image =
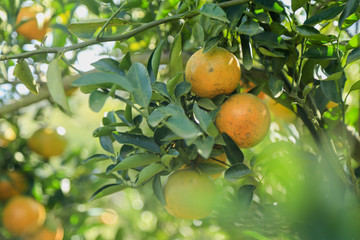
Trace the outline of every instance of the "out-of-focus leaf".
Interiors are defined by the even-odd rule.
[[[114,131],[113,136],[117,142],[124,144],[128,144],[140,147],[156,153],[160,153],[160,149],[158,145],[153,141],[154,140],[143,135],[141,135],[126,133],[115,132]]]
[[[197,22],[198,23],[195,23],[192,29],[192,34],[195,40],[201,45],[203,45],[204,40],[205,36],[203,27]]]
[[[89,20],[83,20],[82,22],[72,23],[68,25],[68,29],[71,33],[75,35],[81,39],[86,40],[95,38],[100,31],[101,29],[107,21],[107,19],[91,19]],[[119,35],[126,31],[129,27],[129,26],[134,24],[127,21],[123,19],[112,19],[109,24],[104,31],[101,36],[103,37],[106,36],[112,36]]]
[[[276,98],[278,98],[283,92],[283,87],[284,83],[282,79],[278,78],[277,76],[271,75],[269,79],[269,87],[272,95]]]
[[[104,154],[97,154],[93,155],[89,157],[81,163],[85,163],[91,161],[99,161],[106,160],[110,159],[110,157]]]
[[[226,144],[224,147],[225,153],[229,162],[233,165],[240,163],[242,163],[244,159],[244,156],[242,152],[237,145],[226,133],[222,133],[222,136]]]
[[[89,106],[94,112],[98,112],[101,110],[105,103],[108,97],[109,96],[105,93],[100,91],[95,91],[91,93],[89,99]]]
[[[19,61],[15,66],[14,72],[14,76],[18,78],[31,92],[37,95],[39,93],[38,86],[36,82],[26,61],[27,60],[21,60],[23,61]]]
[[[113,171],[118,171],[127,169],[134,168],[151,164],[152,163],[158,162],[160,161],[160,157],[154,154],[144,153],[140,153],[138,154],[134,154],[129,156],[124,159],[119,163],[110,171],[107,173],[115,172]]]
[[[258,4],[263,7],[271,11],[275,12],[280,13],[284,11],[284,8],[277,2],[279,1],[273,0],[254,0],[255,3]]]
[[[195,144],[197,148],[198,153],[204,158],[206,159],[209,158],[210,155],[215,142],[214,138],[210,136],[208,136],[204,138],[200,138],[196,139]]]
[[[339,21],[339,28],[342,29],[342,26],[346,18],[347,18],[354,13],[355,13],[359,6],[360,1],[358,0],[348,0],[346,4],[345,8],[340,16]]]
[[[351,86],[350,91],[351,92],[352,91],[359,90],[360,88],[360,80],[356,82]]]
[[[152,90],[149,76],[147,70],[143,64],[134,62],[136,63],[133,63],[128,72],[126,76],[132,86],[132,90],[131,92],[133,96],[136,103],[143,107],[147,107],[149,105],[152,93]]]
[[[127,188],[128,188],[128,186],[123,184],[109,184],[104,186],[99,189],[91,196],[89,201],[90,201],[101,198],[105,196],[107,196],[114,193],[121,191]]]
[[[265,48],[261,47],[259,47],[259,51],[265,56],[267,56],[276,58],[280,58],[285,57],[284,54],[285,53],[274,51],[270,51]]]
[[[244,185],[240,187],[237,194],[238,198],[239,208],[240,212],[244,214],[250,207],[253,197],[254,190],[256,189],[256,186],[252,185]]]
[[[233,165],[225,171],[225,176],[224,174],[225,179],[231,182],[242,178],[249,174],[253,173],[252,172],[246,165],[241,163],[236,163],[238,164]]]
[[[55,59],[51,61],[48,67],[47,74],[46,73],[47,80],[47,84],[50,94],[50,95],[54,101],[55,102],[64,109],[68,112],[70,112],[70,109],[67,100],[64,88],[58,61],[56,57]]]
[[[227,18],[226,14],[222,8],[217,5],[213,3],[205,3],[200,10],[200,13],[211,18],[215,19],[228,23],[229,21]]]
[[[351,38],[346,47],[347,49],[358,48],[360,47],[360,33],[357,34]]]
[[[140,171],[138,178],[136,182],[136,185],[139,185],[145,182],[151,178],[158,173],[165,169],[165,167],[163,164],[159,163],[153,163],[148,166],[147,166]]]
[[[118,74],[103,72],[95,72],[97,73],[93,73],[85,74],[81,76],[76,80],[72,83],[72,85],[77,87],[88,86],[97,86],[101,87],[110,88],[115,84],[120,87],[120,88],[129,92],[133,91],[132,90],[132,86],[128,79]]]
[[[161,182],[160,176],[158,173],[154,178],[152,188],[153,186],[153,191],[158,200],[164,205],[166,204],[165,199]]]
[[[298,9],[304,6],[305,4],[306,2],[307,4],[307,0],[292,0],[291,3],[291,7],[294,13],[297,9]]]

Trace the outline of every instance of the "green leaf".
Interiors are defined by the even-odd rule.
[[[337,49],[333,46],[313,46],[315,47],[310,47],[303,55],[302,57],[304,58],[317,59],[337,59]]]
[[[175,88],[177,85],[179,83],[184,80],[183,79],[184,77],[182,72],[180,73],[175,74],[175,76],[168,80],[167,85],[167,90],[170,96],[174,97],[175,98],[174,94],[175,90]]]
[[[280,13],[284,11],[284,8],[275,0],[254,0],[255,3],[260,5],[266,9],[267,9],[274,12],[279,13]]]
[[[72,86],[80,87],[87,86],[93,86],[101,88],[110,88],[115,84],[121,89],[130,92],[132,91],[132,86],[128,79],[118,74],[102,72],[96,72],[94,73],[84,74],[72,83]]]
[[[217,47],[222,38],[219,36],[214,36],[216,37],[212,37],[208,39],[205,43],[202,53],[205,53],[210,51],[214,48]]]
[[[193,27],[192,30],[192,34],[195,40],[196,41],[201,45],[203,45],[205,37],[204,30],[202,26],[197,22],[196,22]]]
[[[165,166],[169,167],[170,165],[171,160],[179,156],[179,152],[174,149],[171,149],[169,152],[169,154],[166,154],[161,157],[161,161]],[[172,150],[174,151],[171,151]]]
[[[109,136],[100,136],[99,139],[101,147],[105,150],[113,154],[114,154],[114,149],[112,143],[113,141],[111,137]]]
[[[351,87],[349,91],[349,92],[359,90],[360,88],[360,80],[356,82],[351,86]]]
[[[213,110],[217,109],[217,107],[213,101],[211,99],[207,98],[202,98],[197,101],[198,106],[199,106],[203,108],[209,110]]]
[[[360,33],[357,34],[351,38],[346,47],[347,49],[358,48],[360,47]]]
[[[158,71],[160,63],[162,51],[162,49],[164,41],[162,40],[154,50],[151,55],[148,61],[147,68],[150,78],[151,81],[149,82],[153,83],[155,82],[158,74]]]
[[[314,25],[324,20],[331,20],[335,18],[338,14],[340,14],[344,7],[342,6],[333,5],[332,7],[326,8],[324,10],[320,11],[306,20],[304,23],[304,24],[309,25]]]
[[[304,6],[305,4],[306,2],[307,4],[307,0],[292,0],[291,3],[291,7],[294,13],[297,9],[298,9]]]
[[[323,41],[331,41],[332,39],[332,37],[322,34],[315,28],[311,26],[307,25],[300,25],[295,27],[298,33],[302,36],[312,40]]]
[[[197,136],[201,133],[200,132],[194,123],[188,119],[185,115],[181,114],[177,114],[167,119],[165,123],[167,127],[171,130],[178,136],[185,139],[189,139]]]
[[[194,116],[199,123],[199,125],[202,129],[204,131],[210,135],[212,136],[212,134],[210,134],[209,129],[210,125],[214,122],[213,121],[209,114],[205,111],[199,108],[198,104],[195,101],[193,108],[193,110]],[[215,132],[215,135],[218,135],[218,130],[216,134]]]
[[[184,68],[183,69],[182,50],[182,41],[181,32],[175,36],[171,50],[169,68],[169,73],[171,77],[180,72],[183,72]]]
[[[272,95],[276,98],[278,98],[283,92],[283,87],[284,83],[282,79],[278,78],[277,76],[271,75],[269,79],[269,87]]]
[[[61,72],[59,67],[59,63],[57,59],[57,58],[53,60],[49,63],[49,64],[46,76],[47,80],[47,86],[49,90],[50,94],[50,95],[54,101],[56,103],[69,113],[70,109],[67,100],[61,76]]]
[[[135,168],[151,164],[160,161],[160,157],[156,155],[147,153],[137,153],[139,154],[134,154],[129,156],[124,159],[119,163],[109,172],[107,173],[113,173],[111,172],[118,171],[133,168]]]
[[[91,108],[94,112],[98,112],[101,110],[105,103],[108,97],[109,96],[105,93],[100,91],[94,91],[90,94],[89,100],[89,104],[90,110]]]
[[[130,52],[127,52],[123,58],[122,59],[119,66],[120,66],[120,69],[129,70],[130,66],[131,68],[132,62]]]
[[[111,58],[103,58],[91,64],[93,66],[98,70],[101,71],[110,72],[122,75],[123,76],[125,76],[125,74],[123,70],[119,67],[119,62]]]
[[[253,60],[251,46],[249,38],[249,36],[245,35],[240,35],[242,52],[243,60],[243,64],[246,70],[251,70],[251,69],[253,65]]]
[[[140,147],[146,149],[155,153],[160,153],[160,149],[158,145],[153,141],[154,140],[143,135],[139,135],[135,134],[127,133],[113,132],[113,136],[117,142],[124,144],[128,144]]]
[[[68,24],[68,30],[79,38],[83,40],[87,40],[95,38],[108,19],[91,19],[87,20],[84,20],[80,22]],[[109,25],[106,28],[102,34],[101,37],[108,36],[112,36],[119,35],[126,31],[129,27],[130,25],[134,25],[134,23],[131,23],[123,19],[119,19],[117,18],[111,20]]]
[[[35,80],[27,63],[26,60],[21,60],[23,61],[19,61],[15,66],[14,72],[14,76],[20,80],[31,92],[37,95],[38,95],[39,91],[38,89],[39,87]]]
[[[104,154],[97,154],[93,155],[89,157],[81,163],[85,163],[91,161],[96,161],[109,160],[110,158],[110,157]]]
[[[153,163],[148,166],[147,166],[140,171],[138,178],[136,182],[136,185],[139,185],[145,182],[151,178],[158,173],[165,169],[165,167],[163,164],[159,163]]]
[[[92,195],[89,200],[90,201],[101,198],[105,196],[107,196],[114,193],[121,191],[127,188],[128,188],[128,186],[123,184],[119,184],[115,183],[117,184],[109,184],[104,186],[99,189],[94,193]]]
[[[153,190],[153,191],[158,200],[163,204],[161,205],[165,205],[166,203],[163,191],[163,188],[161,182],[160,175],[158,174],[154,177],[152,186]]]
[[[156,91],[157,92],[161,95],[169,99],[170,99],[170,96],[167,89],[167,85],[165,83],[161,82],[154,82],[152,86],[153,91]]]
[[[174,94],[176,99],[177,99],[185,95],[191,91],[191,85],[190,83],[186,81],[183,81],[179,83],[175,86]]]
[[[226,14],[222,8],[217,5],[213,3],[205,3],[200,10],[200,13],[208,17],[219,20],[224,22],[229,23],[229,21],[227,18]]]
[[[360,60],[360,47],[353,49],[348,55],[347,57],[346,64],[349,64],[354,62],[358,60],[359,58]]]
[[[244,159],[244,156],[242,152],[237,145],[226,133],[225,133],[220,134],[222,135],[223,139],[226,144],[224,147],[225,153],[229,162],[233,165],[240,163],[242,163]]]
[[[166,114],[157,109],[156,109],[149,115],[148,119],[148,123],[151,127],[155,127],[165,120],[167,118],[171,115],[167,114]]]
[[[243,213],[247,211],[250,207],[251,203],[253,199],[253,194],[256,188],[256,186],[252,185],[244,185],[240,187],[237,194],[239,206],[238,204],[239,209],[240,207],[240,212]]]
[[[83,4],[92,12],[96,15],[99,15],[100,13],[99,11],[100,7],[98,2],[94,0],[80,0],[79,2]]]
[[[259,51],[265,56],[274,57],[285,57],[284,54],[285,53],[274,51],[270,51],[265,48],[261,47],[259,47]]]
[[[200,138],[196,139],[195,144],[197,148],[198,153],[204,158],[206,159],[209,158],[210,155],[212,151],[215,141],[214,137],[208,136],[204,138]]]
[[[354,13],[355,13],[359,6],[360,1],[358,0],[348,0],[346,4],[345,8],[340,16],[339,21],[339,28],[342,29],[342,26],[345,20],[346,19],[351,15]]]
[[[252,36],[261,32],[264,30],[257,22],[251,19],[248,19],[248,20],[242,23],[241,24],[240,26],[236,28],[236,32],[237,31],[242,34]]]
[[[225,175],[224,176],[226,180],[231,182],[242,178],[249,174],[253,173],[252,172],[246,165],[241,163],[236,163],[238,164],[233,165],[225,171]]]
[[[128,72],[126,76],[132,86],[132,90],[131,92],[133,96],[136,103],[143,107],[147,107],[149,105],[152,93],[151,83],[150,82],[150,78],[146,69],[145,66],[140,63],[134,62],[136,63],[133,63]]]
[[[288,48],[285,42],[280,35],[277,34],[273,32],[264,32],[266,31],[262,32],[253,36],[252,37],[252,38],[255,42],[261,46],[263,46],[267,47],[271,49],[273,48],[277,48],[287,50]]]

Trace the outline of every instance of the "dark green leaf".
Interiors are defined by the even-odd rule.
[[[204,30],[201,25],[197,22],[198,23],[195,23],[192,29],[192,34],[195,40],[196,41],[201,45],[203,45],[204,40],[205,36],[204,34]]]
[[[218,46],[218,44],[221,40],[222,38],[218,36],[217,36],[209,38],[207,41],[206,41],[203,49],[203,53],[209,52],[209,51]]]
[[[182,50],[182,41],[181,32],[175,36],[171,50],[169,68],[169,73],[171,77],[176,76],[174,75],[180,72],[183,72],[184,68],[183,69]]]
[[[344,7],[342,6],[333,5],[332,7],[326,8],[307,19],[304,23],[304,24],[309,25],[314,25],[324,20],[329,20],[333,19],[339,14],[340,14]]]
[[[215,110],[217,107],[211,99],[207,98],[202,98],[197,101],[197,103],[198,105],[203,108],[209,110]]]
[[[223,172],[227,169],[226,167],[219,163],[211,162],[201,162],[197,164],[197,166],[200,170],[203,173],[211,175],[213,174],[217,174]]]
[[[136,185],[139,185],[145,182],[151,178],[158,173],[165,169],[165,167],[163,164],[159,163],[153,163],[148,166],[144,167],[140,172],[138,176],[138,178],[136,182]]]
[[[207,159],[210,155],[215,142],[214,138],[210,136],[208,136],[204,138],[200,138],[196,139],[195,144],[197,148],[198,153],[204,158]]]
[[[252,36],[261,32],[264,30],[257,22],[251,19],[246,20],[248,21],[243,22],[240,26],[236,28],[236,32],[237,31],[242,34]]]
[[[79,2],[85,5],[90,11],[96,15],[99,15],[100,13],[99,11],[100,7],[98,2],[94,0],[80,0]]]
[[[134,151],[136,149],[132,146],[124,144],[121,148],[120,150],[120,154],[121,158],[126,158],[128,154]]]
[[[114,151],[112,143],[112,138],[109,136],[100,136],[99,139],[101,147],[105,150],[113,154],[114,154]]]
[[[260,47],[259,46],[259,51],[265,56],[267,56],[277,58],[282,58],[284,57],[284,53],[283,52],[271,51],[267,50],[266,48]]]
[[[360,80],[356,82],[351,86],[350,91],[351,92],[352,91],[359,90],[360,88]]]
[[[253,173],[252,172],[246,165],[241,163],[236,163],[238,164],[233,165],[225,171],[225,175],[224,176],[226,180],[231,182],[242,178],[249,174]]]
[[[340,101],[340,95],[337,88],[336,83],[335,81],[321,81],[320,84],[321,89],[327,98],[332,101],[336,103],[339,103]]]
[[[249,38],[249,36],[245,35],[240,35],[242,52],[243,62],[243,64],[246,70],[251,70],[252,66],[253,66],[253,62],[251,46]]]
[[[124,77],[118,74],[102,72],[95,72],[97,73],[93,73],[85,74],[81,76],[76,80],[72,83],[72,85],[77,87],[88,86],[95,86],[107,88],[111,88],[115,83],[118,86],[122,89],[131,92],[132,90],[132,86],[130,82]]]
[[[342,26],[346,18],[347,18],[354,13],[355,13],[359,6],[360,1],[358,0],[348,0],[346,4],[345,8],[340,16],[339,21],[339,28],[342,29]]]
[[[238,196],[238,200],[239,204],[240,212],[243,213],[248,210],[251,204],[253,197],[254,190],[256,189],[256,186],[252,185],[244,185],[239,188],[237,196]]]
[[[128,144],[140,147],[156,153],[160,153],[160,149],[158,145],[153,141],[154,140],[143,135],[139,135],[127,133],[114,132],[113,135],[113,136],[117,142],[124,144]]]
[[[89,99],[89,106],[94,112],[98,112],[101,110],[105,103],[108,97],[109,96],[105,93],[100,91],[95,91],[91,93]]]
[[[158,174],[154,176],[153,183],[152,188],[153,186],[153,191],[158,200],[164,205],[166,204],[165,199],[161,182],[160,175]]]
[[[174,94],[176,85],[182,81],[183,81],[184,76],[183,73],[179,73],[175,74],[175,76],[168,80],[167,85],[167,90],[170,96],[175,97]]]
[[[124,159],[119,163],[110,171],[107,173],[115,172],[113,171],[118,171],[132,168],[136,168],[142,166],[148,165],[160,161],[160,157],[154,154],[144,153],[137,153],[139,154],[134,154],[129,156]]]
[[[102,197],[107,196],[114,193],[121,191],[127,188],[129,186],[122,184],[109,184],[104,186],[99,189],[91,196],[89,201],[90,201],[101,198]]]
[[[14,72],[14,76],[20,80],[31,92],[37,95],[39,93],[38,86],[35,80],[27,63],[26,60],[21,60],[23,61],[19,61],[15,66]]]
[[[132,62],[130,52],[127,52],[123,58],[122,59],[119,66],[121,68],[119,69],[129,70],[132,64]]]
[[[119,67],[119,62],[111,58],[103,58],[91,64],[93,66],[98,70],[101,71],[116,73],[121,75],[125,76],[125,74],[123,70]]]
[[[315,28],[311,26],[307,25],[299,25],[301,26],[296,26],[296,29],[298,33],[302,36],[303,36],[312,40],[323,41],[331,41],[332,39],[332,37],[322,34]]]
[[[216,137],[218,134],[219,133],[215,127],[215,132],[214,129],[212,128],[211,128],[213,124],[213,120],[209,114],[205,111],[199,108],[198,104],[196,103],[195,102],[193,109],[194,116],[199,123],[199,126],[207,133],[211,136]]]
[[[255,42],[261,46],[264,46],[270,48],[270,49],[275,48],[283,49],[287,50],[288,48],[284,40],[277,34],[273,32],[264,32],[266,31],[262,32],[253,36],[252,37],[252,38]]]
[[[272,95],[276,98],[278,98],[283,92],[283,87],[284,83],[282,79],[278,78],[277,76],[271,75],[269,79],[269,87]]]
[[[127,126],[131,126],[133,125],[131,121],[130,123],[129,121],[125,115],[125,111],[123,110],[118,110],[115,112],[116,116],[118,116],[121,120],[121,121],[127,125]]]
[[[148,70],[151,82],[152,83],[154,83],[156,80],[158,74],[158,70],[160,63],[162,51],[162,49],[164,41],[162,40],[154,50],[151,55],[148,62],[147,66],[147,70]]]
[[[81,163],[85,163],[89,161],[96,161],[109,160],[110,158],[110,157],[104,154],[97,154],[93,155],[89,157]]]
[[[143,116],[141,115],[137,115],[133,120],[135,126],[138,127],[139,127],[141,123],[143,120]]]
[[[152,127],[156,127],[158,125],[168,117],[169,117],[169,115],[164,113],[157,109],[156,109],[149,115],[148,120],[148,124]]]
[[[237,145],[226,133],[223,133],[221,134],[226,144],[224,147],[224,148],[227,158],[232,165],[239,164],[237,163],[242,163],[244,159],[244,156],[242,152]]]
[[[136,103],[143,107],[147,107],[149,105],[151,97],[152,91],[150,80],[147,70],[143,64],[139,63],[133,63],[128,72],[126,76],[132,86],[132,90],[131,92],[133,96]]]
[[[188,119],[185,115],[179,114],[171,117],[167,119],[166,123],[165,123],[167,127],[173,131],[176,135],[182,138],[187,139],[192,138],[197,136],[201,133],[200,132],[194,123]]]
[[[185,95],[190,92],[191,88],[191,84],[190,83],[186,81],[184,81],[180,82],[180,83],[176,85],[174,93],[175,97],[176,98],[180,98],[180,97]]]
[[[284,8],[275,0],[254,0],[255,3],[258,4],[263,7],[269,10],[274,12],[279,13],[283,12]]]
[[[48,67],[47,73],[46,75],[47,81],[47,85],[50,95],[54,101],[56,103],[68,112],[70,112],[69,104],[68,104],[64,88],[60,70],[59,63],[57,58],[55,58],[55,59],[51,61]]]
[[[170,96],[167,89],[167,85],[165,83],[161,82],[154,82],[152,86],[153,91],[156,91],[157,92],[161,95],[169,99],[170,99]]]
[[[304,58],[317,59],[337,59],[337,49],[333,46],[320,46],[318,47],[311,47],[304,53],[302,57]]]
[[[68,29],[71,33],[75,35],[81,39],[86,40],[95,38],[100,31],[101,29],[107,21],[107,19],[95,19],[83,20],[82,22],[72,23],[68,25]],[[129,26],[134,24],[129,22],[123,19],[121,19],[115,18],[117,19],[112,19],[110,23],[102,34],[101,37],[108,36],[112,36],[119,35],[126,31],[129,27]]]
[[[111,135],[113,131],[117,130],[113,127],[103,126],[105,127],[100,127],[94,130],[93,133],[93,137],[97,137]],[[126,126],[128,125],[122,124],[122,126]],[[118,123],[118,125],[120,124],[122,123]]]
[[[227,18],[226,14],[222,8],[217,5],[213,3],[205,3],[200,10],[200,13],[211,18],[215,19],[228,23],[229,21]]]

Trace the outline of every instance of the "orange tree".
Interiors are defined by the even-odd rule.
[[[360,36],[358,32],[359,0],[337,1],[282,1],[272,0],[190,1],[110,1],[83,1],[92,18],[82,21],[75,11],[79,3],[71,1],[55,1],[47,6],[53,9],[50,37],[30,51],[13,47],[29,40],[16,35],[16,14],[20,7],[9,0],[2,3],[2,7],[8,15],[2,35],[3,46],[0,58],[4,85],[9,85],[2,98],[1,115],[11,120],[15,111],[48,96],[65,114],[72,114],[64,90],[75,77],[62,79],[74,70],[80,73],[71,84],[89,96],[90,109],[99,112],[109,97],[120,101],[119,107],[106,113],[99,128],[93,130],[93,136],[98,139],[104,152],[89,156],[85,164],[104,161],[108,164],[104,174],[115,181],[98,189],[91,197],[96,198],[127,189],[151,184],[154,194],[163,205],[167,205],[162,185],[168,176],[186,164],[193,170],[178,171],[197,171],[200,175],[223,172],[228,184],[237,188],[236,192],[221,190],[212,218],[223,228],[245,239],[355,239],[360,235],[357,225],[359,218],[359,140],[356,133],[359,129],[357,92],[360,88],[358,81]],[[260,144],[250,149],[240,149],[234,134],[220,133],[214,121],[218,112],[228,99],[243,91],[243,86],[254,86],[249,92],[255,95],[264,93],[296,114],[297,119],[290,123],[277,119],[274,112],[270,132]],[[186,81],[185,63],[191,54],[201,49],[201,54],[212,54],[219,46],[236,57],[233,61],[241,60],[241,79],[233,90],[221,91],[208,97],[198,96],[192,89],[191,81]],[[106,42],[114,42],[110,50],[104,50],[108,56],[92,63],[96,71],[84,73],[74,67],[77,52],[94,45],[107,46]],[[225,152],[229,165],[209,163],[198,164],[196,160],[199,156],[205,159],[215,158]],[[255,125],[264,119],[248,118],[247,123],[257,130],[267,124]],[[17,88],[22,84],[28,88],[28,96],[23,97]],[[197,88],[208,88],[209,74]],[[210,73],[218,69],[204,65],[201,70]],[[9,68],[16,78],[8,80]],[[338,103],[334,108],[327,107],[329,102]],[[260,115],[269,116],[265,106]],[[134,51],[143,51],[139,58]],[[48,66],[47,72],[41,68],[44,64]],[[221,78],[228,74],[223,73],[215,76]],[[12,103],[21,97],[25,100]],[[152,50],[148,56],[145,50]],[[39,94],[36,99],[32,94]]]

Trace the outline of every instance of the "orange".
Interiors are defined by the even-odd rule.
[[[1,173],[1,176],[5,175],[9,178],[5,178],[1,177],[0,180],[0,201],[4,201],[16,195],[18,195],[26,191],[27,187],[27,181],[24,175],[19,172],[15,171],[7,171],[3,173]]]
[[[216,125],[221,133],[223,132],[227,133],[240,148],[250,148],[256,145],[264,139],[269,129],[271,120],[269,109],[263,101],[254,95],[248,93],[234,94],[222,104],[216,118]]]
[[[67,142],[65,137],[61,135],[58,134],[54,129],[47,127],[37,130],[28,140],[28,145],[32,151],[33,151],[41,155],[46,158],[53,156],[57,156],[62,154],[64,151],[66,147]]]
[[[25,235],[30,234],[34,232],[40,228],[43,224],[46,217],[46,213],[45,209],[43,205],[32,198],[24,196],[19,195],[11,198],[4,208],[2,216],[3,225],[8,231],[14,235]]]
[[[277,102],[271,98],[267,98],[266,102],[271,112],[275,118],[281,119],[287,122],[291,122],[295,120],[296,118],[296,114],[288,108]]]
[[[42,227],[39,231],[32,235],[25,238],[25,240],[62,240],[64,235],[64,230],[62,226],[60,225],[58,225],[56,229],[52,230],[46,227]]]
[[[203,49],[200,49],[191,56],[186,65],[185,72],[186,81],[190,82],[192,86],[191,89],[193,93],[200,97],[212,98],[221,94],[229,94],[234,91],[240,82],[241,74],[240,65],[235,55],[223,48],[217,47],[206,53],[202,53]]]
[[[199,173],[198,171],[191,169],[184,169],[173,172],[168,178],[164,188],[165,201],[166,201],[165,209],[172,215],[178,218],[190,219],[190,220],[203,218],[209,215],[212,211],[216,202],[217,195],[217,191],[215,183],[208,175]]]
[[[34,39],[38,40],[42,40],[45,36],[48,31],[49,19],[45,18],[43,22],[38,22],[37,17],[36,19],[37,14],[42,12],[43,8],[37,5],[33,5],[33,6],[21,8],[17,16],[16,23],[17,24],[21,24],[16,29],[17,32],[21,35],[30,40]]]

